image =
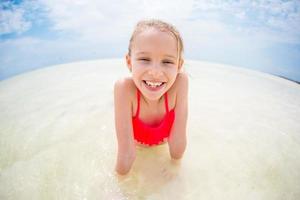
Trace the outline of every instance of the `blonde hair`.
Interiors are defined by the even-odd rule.
[[[183,49],[183,43],[182,38],[180,34],[176,28],[172,25],[168,23],[164,22],[160,20],[155,19],[151,19],[149,20],[143,20],[138,22],[136,26],[130,39],[128,50],[128,55],[131,55],[131,50],[133,42],[137,34],[141,33],[141,32],[146,30],[150,28],[154,28],[160,31],[164,32],[168,32],[175,36],[177,42],[177,46],[178,60],[180,60],[182,59]]]

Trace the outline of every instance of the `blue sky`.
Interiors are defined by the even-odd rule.
[[[126,53],[129,39],[137,20],[148,18],[158,18],[174,24],[178,28],[182,35],[185,47],[184,58],[189,59],[202,60],[238,66],[283,76],[300,82],[300,1],[274,0],[268,1],[200,0],[168,0],[164,1],[158,0],[112,0],[108,1],[90,0],[16,0],[12,1],[0,0],[0,80],[28,71],[56,64],[72,62],[83,60],[107,58],[122,58]]]

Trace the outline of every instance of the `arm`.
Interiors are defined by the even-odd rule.
[[[119,174],[123,175],[129,172],[132,165],[135,159],[135,145],[133,136],[131,107],[130,96],[130,91],[129,93],[130,88],[128,80],[120,80],[115,83],[114,90],[114,95],[115,117],[115,126],[117,137],[118,145],[118,149],[117,160],[115,169]]]
[[[176,101],[175,112],[175,118],[171,133],[168,140],[169,146],[169,150],[170,154],[173,159],[179,159],[182,157],[186,147],[186,128],[188,112],[188,78],[187,74],[183,73],[179,74],[178,75],[178,85]]]

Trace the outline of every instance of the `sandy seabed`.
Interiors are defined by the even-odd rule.
[[[129,74],[123,60],[111,59],[80,62],[54,66],[26,73],[0,82],[0,199],[8,200],[13,199],[132,199],[249,199],[296,200],[300,198],[300,85],[275,76],[236,67],[197,61],[186,61],[185,68],[190,78],[188,132],[188,145],[184,157],[179,163],[170,159],[167,144],[151,148],[137,147],[137,158],[130,173],[123,177],[116,176],[114,169],[117,143],[114,129],[113,84],[116,79]]]

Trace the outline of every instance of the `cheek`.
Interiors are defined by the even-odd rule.
[[[168,73],[169,82],[172,86],[173,84],[176,80],[177,75],[177,71],[175,70],[170,70]]]
[[[140,79],[144,72],[143,68],[139,66],[140,67],[133,67],[132,70],[131,74],[134,80],[137,81]]]
[[[134,66],[132,69],[132,74],[134,75],[138,75],[142,73],[143,69],[143,67],[141,66]]]
[[[176,78],[178,72],[176,68],[169,68],[171,69],[167,69],[169,70],[167,71],[169,75]]]

